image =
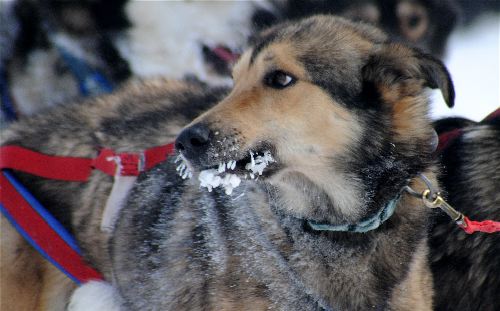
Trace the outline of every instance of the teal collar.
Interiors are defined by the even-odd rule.
[[[308,224],[313,230],[320,231],[352,232],[364,233],[372,230],[376,229],[392,216],[394,212],[401,195],[401,193],[399,193],[396,198],[390,201],[380,210],[375,215],[368,218],[358,223],[354,224],[348,224],[334,225],[327,223],[321,223],[310,220],[308,220]]]

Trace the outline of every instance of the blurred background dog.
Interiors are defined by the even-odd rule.
[[[99,1],[13,0],[0,3],[0,30],[1,54],[0,73],[3,124],[17,116],[30,115],[49,106],[82,96],[108,92],[128,79],[138,77],[167,76],[175,78],[192,77],[214,84],[230,84],[229,68],[257,31],[269,25],[318,13],[330,13],[378,26],[390,35],[391,39],[405,42],[444,58],[450,65],[458,90],[457,110],[459,114],[479,120],[498,102],[498,96],[493,87],[485,87],[479,92],[471,76],[471,70],[482,71],[482,83],[498,84],[498,72],[483,69],[493,65],[480,59],[496,59],[494,47],[498,48],[498,34],[484,29],[491,29],[498,20],[499,4],[494,1],[475,1],[473,6],[468,1],[448,0],[360,0],[352,1],[338,0],[218,2],[150,2],[119,0]],[[474,46],[483,49],[470,66],[470,54],[475,53],[462,44],[465,40],[477,40],[477,33],[483,33],[484,40]],[[469,109],[472,97],[481,101],[482,108]],[[437,108],[436,115],[450,114],[445,108]],[[435,107],[445,107],[441,102]],[[451,36],[451,45],[446,44]],[[459,87],[465,83],[467,87]]]

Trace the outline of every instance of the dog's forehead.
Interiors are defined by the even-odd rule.
[[[250,58],[250,62],[254,61],[260,53],[273,43],[280,42],[288,42],[298,47],[302,50],[315,49],[320,49],[325,51],[325,47],[335,50],[342,49],[347,51],[350,46],[373,44],[387,42],[387,36],[381,31],[374,27],[359,23],[355,23],[339,17],[322,15],[318,15],[292,23],[286,23],[273,27],[262,32],[257,38],[253,46]]]
[[[297,78],[305,78],[330,94],[336,99],[346,103],[352,100],[359,91],[361,85],[360,76],[362,67],[368,59],[375,45],[386,40],[386,35],[374,28],[361,24],[352,23],[344,19],[331,16],[316,16],[294,23],[289,23],[274,27],[264,32],[250,50],[246,52],[239,63],[235,68],[235,75],[244,75],[249,71],[255,73],[262,68],[268,68],[272,67],[289,72]]]
[[[373,27],[369,27],[364,24],[351,22],[339,17],[319,15],[293,23],[287,23],[273,27],[263,32],[257,39],[251,50],[249,60],[251,64],[271,47],[279,43],[286,44],[297,51],[296,56],[307,58],[313,57],[326,60],[332,63],[337,62],[344,62],[349,59],[352,59],[361,54],[367,54],[375,44],[382,43],[387,41],[387,36],[379,30]]]

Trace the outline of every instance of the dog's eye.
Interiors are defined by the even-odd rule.
[[[277,89],[282,89],[289,86],[293,84],[296,80],[294,77],[287,73],[280,70],[276,70],[267,74],[264,78],[264,84],[270,87]]]
[[[406,1],[404,1],[399,3],[396,9],[396,13],[398,17],[401,31],[404,36],[411,41],[415,42],[421,39],[421,38],[426,32],[428,27],[429,19],[426,8],[421,5],[417,3],[413,3]]]

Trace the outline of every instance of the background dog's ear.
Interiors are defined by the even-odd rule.
[[[430,55],[408,47],[398,44],[391,43],[379,46],[371,56],[368,62],[363,69],[363,79],[372,83],[378,88],[383,87],[389,87],[408,83],[407,87],[403,89],[409,92],[415,89],[409,86],[419,80],[423,80],[423,86],[440,89],[445,101],[450,108],[454,106],[455,93],[452,80],[448,71],[442,62]],[[404,96],[410,94],[400,94]]]

